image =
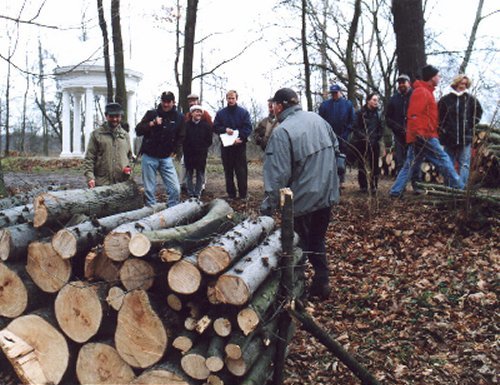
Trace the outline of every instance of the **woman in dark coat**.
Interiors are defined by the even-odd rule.
[[[462,182],[466,184],[468,179],[471,159],[471,146],[474,128],[480,121],[482,116],[482,109],[480,104],[474,96],[467,92],[471,85],[471,80],[465,75],[458,75],[451,84],[452,91],[440,99],[438,104],[440,141],[453,162],[458,164],[458,171]]]
[[[212,143],[212,131],[208,122],[201,119],[203,115],[203,108],[199,105],[194,105],[189,109],[192,117],[190,121],[186,122],[186,136],[183,144],[185,168],[186,168],[186,183],[187,191],[190,197],[200,198],[205,179],[205,171],[208,149]],[[196,169],[196,181],[193,185],[193,177]]]
[[[378,161],[380,156],[380,145],[379,143],[382,138],[383,132],[383,127],[378,109],[379,103],[379,95],[372,93],[367,96],[366,104],[360,110],[356,112],[351,141],[351,145],[354,147],[354,151],[358,167],[358,181],[361,192],[368,192],[368,183],[372,193],[376,192],[380,170]]]

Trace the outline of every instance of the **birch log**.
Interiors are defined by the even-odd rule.
[[[248,219],[242,222],[226,233],[212,242],[205,248],[198,253],[198,267],[204,272],[210,275],[214,275],[219,273],[225,269],[235,260],[243,255],[265,238],[274,228],[274,219],[265,215],[256,219]]]
[[[40,227],[52,223],[65,223],[75,215],[81,214],[90,216],[103,217],[121,212],[133,210],[143,206],[143,199],[137,184],[131,181],[105,186],[101,186],[90,189],[80,189],[50,192],[41,194],[35,197],[33,205],[34,213],[33,223],[35,227]]]
[[[215,287],[215,293],[217,300],[221,303],[236,305],[243,305],[248,302],[252,295],[271,272],[277,267],[281,250],[280,229],[270,235],[262,244],[258,246],[241,259],[229,270],[218,278]],[[295,237],[295,244],[299,238]]]
[[[39,239],[49,237],[51,234],[51,230],[47,228],[35,229],[31,223],[24,223],[0,229],[0,259],[4,261],[22,260],[26,259],[27,251],[29,243]]]
[[[151,215],[138,221],[130,222],[119,226],[109,233],[104,240],[104,250],[109,258],[116,261],[123,261],[130,255],[129,248],[129,243],[132,235],[138,233],[172,227],[186,223],[200,216],[204,209],[203,203],[196,199],[189,199],[189,200]]]
[[[78,254],[81,255],[89,252],[91,248],[101,243],[108,232],[123,224],[139,220],[156,212],[166,208],[166,204],[159,204],[152,207],[147,206],[139,209],[124,212],[93,220],[63,229],[59,230],[52,238],[52,245],[58,254],[64,259],[71,258]]]

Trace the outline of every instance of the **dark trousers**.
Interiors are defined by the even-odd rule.
[[[236,187],[234,181],[234,176],[236,176],[237,185],[238,185],[239,198],[246,198],[247,194],[248,182],[247,180],[248,176],[248,170],[246,154],[246,143],[221,148],[221,155],[224,171],[227,195],[231,197],[236,197]]]
[[[328,285],[328,263],[326,254],[325,239],[327,228],[330,220],[331,212],[331,207],[328,207],[294,218],[294,230],[299,235],[300,239],[299,245],[307,256],[315,272],[313,280],[314,285]]]
[[[368,182],[371,190],[377,189],[378,181],[378,177],[380,174],[379,160],[380,154],[380,148],[378,143],[371,143],[367,141],[360,141],[355,143],[358,169],[358,183],[361,190],[368,190]]]

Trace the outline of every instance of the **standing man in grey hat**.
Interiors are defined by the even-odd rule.
[[[108,185],[125,181],[129,179],[131,172],[131,166],[133,158],[129,135],[121,125],[123,110],[120,104],[116,103],[110,103],[105,106],[105,115],[106,121],[103,125],[92,132],[87,147],[84,160],[84,174],[87,180],[87,184],[90,189],[96,186]]]
[[[325,239],[327,229],[330,219],[332,206],[339,201],[339,179],[337,174],[336,155],[339,151],[338,140],[330,124],[315,113],[302,111],[297,94],[291,89],[283,88],[276,92],[273,98],[274,113],[280,123],[273,131],[266,148],[266,154],[264,164],[264,179],[265,197],[261,206],[261,213],[268,215],[279,206],[279,189],[286,187],[292,188],[294,198],[294,228],[300,238],[300,244],[314,269],[314,276],[308,294],[325,300],[329,295],[330,291]]]

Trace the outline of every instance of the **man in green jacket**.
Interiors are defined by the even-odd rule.
[[[109,185],[125,181],[130,178],[131,169],[130,165],[133,159],[129,135],[121,125],[123,110],[120,104],[116,103],[108,103],[105,108],[105,113],[106,121],[103,125],[92,132],[88,143],[84,161],[84,174],[87,180],[88,187],[92,188],[96,186]]]

